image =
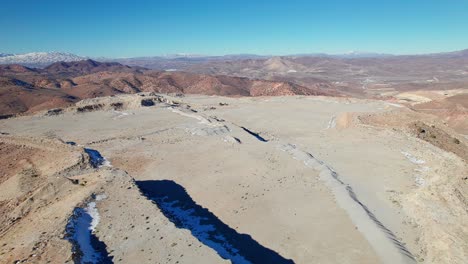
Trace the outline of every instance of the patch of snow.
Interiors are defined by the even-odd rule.
[[[131,114],[128,113],[126,112],[115,111],[114,109],[114,113],[118,115],[113,118],[114,120],[117,119],[122,118]]]
[[[290,70],[288,70],[287,73],[296,73],[297,71],[292,69]]]
[[[336,126],[336,116],[332,116],[328,123],[327,128],[328,129],[335,128]]]
[[[223,138],[223,141],[229,143],[241,144],[241,141],[237,138],[231,136],[227,136]]]
[[[178,205],[181,203],[177,201],[168,202],[163,198],[158,200],[158,204],[161,208],[164,211],[171,215],[177,222],[182,223],[183,227],[191,231],[195,237],[196,237],[205,244],[212,248],[222,257],[230,260],[234,263],[245,264],[251,263],[242,256],[238,254],[239,250],[234,247],[222,234],[218,233],[215,227],[211,224],[207,224],[205,218],[196,214],[195,209],[185,209]]]
[[[204,117],[200,115],[196,114],[189,113],[183,112],[178,109],[174,108],[170,108],[172,112],[176,113],[180,115],[193,118],[199,120],[199,123],[206,125],[213,126],[219,126],[219,124],[215,124],[211,122],[211,121]]]
[[[204,136],[223,135],[230,132],[230,128],[223,124],[216,121],[212,121],[198,114],[194,113],[190,113],[184,112],[176,108],[170,107],[172,108],[168,108],[173,112],[183,116],[193,118],[199,121],[202,126],[203,127],[190,125],[185,129],[193,135]]]
[[[347,85],[347,83],[345,82],[340,81],[336,81],[334,82],[333,83],[333,84],[341,86],[343,85]]]
[[[85,152],[89,155],[91,164],[94,168],[108,167],[112,167],[111,163],[105,158],[96,150],[87,148],[84,148]]]
[[[387,102],[388,105],[400,108],[404,107],[404,106],[399,104],[393,103],[391,103]]]
[[[100,216],[98,211],[96,207],[96,203],[91,201],[85,209],[85,212],[90,215],[90,216],[92,220],[90,224],[89,229],[90,231],[94,232],[100,220]]]
[[[211,126],[207,127],[189,127],[185,129],[193,135],[202,136],[209,136],[222,135],[226,134],[230,132],[230,129],[226,126]]]
[[[97,201],[101,201],[107,198],[107,195],[104,193],[96,195],[95,200]]]
[[[425,166],[415,169],[414,170],[414,171],[419,172],[426,172],[430,170],[430,167]]]
[[[109,162],[111,161],[109,161],[105,158],[104,157],[104,161],[100,167],[112,167],[112,164]]]
[[[424,173],[426,173],[431,170],[431,168],[426,166],[421,166],[421,165],[417,167],[419,168],[414,169],[414,171],[419,173],[414,176],[414,181],[417,187],[422,187],[426,185],[426,181],[424,177],[423,176]]]
[[[422,175],[430,170],[430,167],[426,166],[421,166],[426,162],[424,160],[420,159],[409,153],[404,151],[400,151],[410,162],[419,166],[413,170],[419,174],[414,175],[414,181],[417,187],[422,187],[426,185],[426,181]]]
[[[100,220],[100,216],[96,206],[96,202],[89,202],[85,208],[76,208],[72,217],[67,226],[67,233],[70,237],[67,238],[78,248],[74,249],[80,252],[80,263],[101,263],[103,258],[102,254],[93,247],[92,240],[92,236]]]
[[[416,176],[415,177],[415,184],[420,187],[424,186],[426,183],[425,179],[422,176],[418,175]]]
[[[402,154],[411,162],[418,165],[426,163],[425,162],[425,161],[421,159],[416,158],[416,157],[409,153],[404,151],[401,151]]]

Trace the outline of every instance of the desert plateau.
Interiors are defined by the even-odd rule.
[[[290,96],[233,98],[214,96],[186,95],[176,97],[151,93],[85,99],[59,112],[46,111],[1,121],[1,148],[3,159],[2,194],[2,259],[9,261],[67,262],[97,257],[100,261],[186,263],[196,262],[273,263],[396,263],[463,263],[466,250],[466,226],[459,224],[467,220],[466,187],[466,138],[459,136],[442,122],[397,104],[377,100],[324,97]],[[422,130],[429,135],[437,135],[437,144],[421,136]]]

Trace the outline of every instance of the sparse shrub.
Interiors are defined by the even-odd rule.
[[[117,102],[115,103],[111,103],[111,107],[115,110],[122,109],[123,107],[123,103],[121,102]]]
[[[52,116],[61,114],[63,113],[63,109],[59,108],[55,108],[57,109],[52,109],[47,111],[46,115],[48,116]]]
[[[93,105],[87,105],[82,107],[78,107],[77,110],[77,112],[89,112],[101,109],[104,106],[101,104],[97,104]]]
[[[8,114],[4,115],[0,115],[0,120],[3,119],[7,119],[12,117],[15,116],[11,114]]]

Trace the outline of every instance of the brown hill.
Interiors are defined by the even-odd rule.
[[[14,114],[26,112],[31,112],[69,105],[79,100],[78,98],[71,96],[60,90],[51,89],[38,87],[17,79],[5,77],[0,77],[0,117],[7,117]]]
[[[458,132],[462,134],[468,134],[468,93],[463,93],[441,99],[430,101],[425,103],[417,104],[411,107],[412,109],[416,111],[434,115],[442,119],[447,124],[451,127]]]
[[[44,68],[43,71],[49,74],[60,75],[71,75],[76,76],[104,71],[121,72],[138,72],[144,68],[138,67],[132,68],[132,67],[115,62],[99,62],[89,59],[87,60],[68,62],[57,62],[50,65]]]
[[[129,93],[142,92],[175,93],[200,94],[230,96],[262,96],[293,95],[338,95],[324,91],[318,86],[310,88],[287,82],[281,81],[253,80],[246,78],[226,76],[225,75],[215,76],[182,72],[158,72],[151,71],[139,74],[131,73],[119,73],[103,72],[77,77],[71,80],[77,84],[70,92],[79,97],[87,96],[83,93],[96,92],[103,92],[107,90],[110,93],[114,92]]]
[[[38,71],[39,70],[16,64],[12,64],[8,65],[0,65],[0,75],[9,75],[22,74],[26,74],[37,73]]]

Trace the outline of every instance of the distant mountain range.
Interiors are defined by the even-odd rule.
[[[106,57],[93,58],[94,60],[104,62],[116,62],[132,66],[138,66],[153,69],[165,70],[170,69],[182,70],[198,64],[214,62],[218,63],[221,62],[252,60],[265,60],[276,57],[289,58],[307,57],[341,59],[366,59],[416,57],[442,57],[467,56],[468,50],[460,51],[418,55],[396,55],[381,53],[377,53],[353,51],[341,54],[312,53],[308,54],[296,54],[281,56],[246,54],[236,54],[217,56],[210,56],[194,54],[186,54],[184,53],[155,56],[124,58],[104,58]],[[0,53],[0,64],[18,64],[30,67],[43,68],[55,62],[68,62],[84,60],[89,58],[70,53],[58,52],[31,52],[33,53],[18,54]]]
[[[164,93],[178,93],[235,96],[321,95],[334,96],[347,96],[365,98],[388,98],[402,91],[468,89],[468,49],[456,52],[402,56],[353,52],[340,55],[314,54],[305,54],[285,56],[262,56],[247,54],[219,56],[202,56],[185,54],[121,59],[86,59],[69,53],[45,52],[14,55],[0,53],[0,76],[0,116],[41,110],[70,105],[81,99],[125,93],[151,92]]]
[[[93,60],[67,53],[32,53],[16,55],[0,54],[0,64],[8,64],[0,67],[0,77],[7,77],[0,88],[10,87],[14,91],[31,91],[32,86],[36,92],[46,91],[41,89],[60,89],[66,98],[70,95],[77,99],[117,93],[144,91],[209,94],[238,96],[275,95],[293,94],[300,95],[320,94],[325,95],[342,95],[366,98],[379,98],[392,95],[396,92],[422,89],[433,90],[466,89],[468,82],[468,50],[452,52],[417,55],[396,55],[356,52],[351,52],[339,55],[317,54],[303,54],[284,56],[262,56],[247,54],[216,56],[204,56],[185,54],[119,59],[109,59],[103,58]],[[16,110],[11,112],[20,112],[30,108],[26,107],[22,110]],[[11,93],[2,93],[11,97]]]
[[[20,64],[25,66],[34,67],[44,67],[56,62],[62,61],[65,62],[78,61],[86,58],[69,53],[57,52],[31,52],[33,53],[17,54],[10,54],[0,53],[0,64]]]
[[[228,55],[220,56],[209,56],[190,54],[166,54],[168,55],[130,58],[122,58],[116,59],[102,57],[94,58],[94,60],[104,62],[117,62],[130,65],[131,66],[139,66],[158,69],[163,68],[171,68],[164,66],[169,65],[173,62],[178,65],[185,62],[190,65],[203,62],[212,61],[225,61],[232,60],[255,59],[264,58],[268,56],[264,56],[249,54]],[[17,64],[29,67],[42,68],[46,67],[56,62],[68,62],[79,61],[89,59],[88,57],[79,56],[71,53],[57,52],[31,52],[33,53],[16,54],[4,53],[0,53],[0,64]]]

